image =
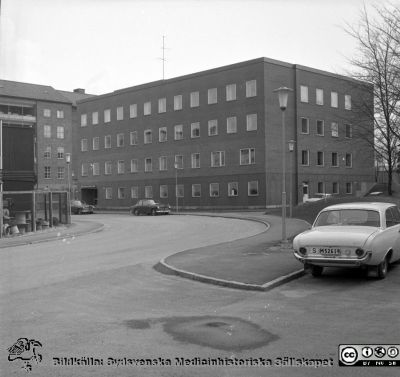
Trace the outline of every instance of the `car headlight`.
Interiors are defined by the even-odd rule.
[[[355,253],[357,256],[358,257],[362,257],[364,255],[365,251],[363,249],[359,248],[358,247],[355,251]]]
[[[299,253],[303,255],[306,255],[307,251],[305,247],[300,247],[299,249]]]

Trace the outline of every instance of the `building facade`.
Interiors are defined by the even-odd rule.
[[[150,198],[186,208],[261,208],[281,205],[282,179],[282,115],[274,89],[283,86],[293,88],[285,115],[286,132],[285,139],[294,141],[293,153],[285,147],[288,195],[295,204],[316,193],[329,193],[341,195],[354,195],[368,189],[374,183],[374,153],[370,143],[373,139],[373,121],[365,117],[357,104],[372,106],[372,88],[366,84],[338,75],[264,58],[244,62],[171,79],[141,85],[86,99],[77,102],[78,123],[73,142],[76,149],[73,159],[73,168],[81,198],[102,208],[126,208],[140,198]]]

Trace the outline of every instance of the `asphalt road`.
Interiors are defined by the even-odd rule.
[[[238,220],[190,216],[134,217],[122,215],[96,215],[78,220],[102,220],[106,228],[101,232],[70,239],[1,250],[0,281],[0,337],[1,341],[0,376],[26,376],[22,360],[7,361],[8,349],[19,337],[34,339],[42,343],[36,349],[44,358],[38,365],[33,361],[30,376],[238,376],[375,376],[398,375],[398,368],[341,368],[337,366],[338,344],[366,343],[400,343],[400,294],[400,264],[393,267],[386,280],[365,279],[362,275],[340,270],[331,270],[318,280],[308,275],[267,292],[253,292],[217,287],[158,273],[151,267],[160,259],[175,252],[244,237],[263,231],[262,224]],[[323,359],[334,367],[293,366],[295,359]],[[208,357],[220,363],[248,363],[244,365],[198,366],[198,362],[211,362]],[[275,366],[285,357],[289,358],[284,366]],[[263,366],[253,365],[261,360],[268,364]],[[152,364],[140,367],[141,362]],[[76,363],[68,366],[59,363]]]

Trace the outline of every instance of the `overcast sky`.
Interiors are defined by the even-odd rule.
[[[357,25],[364,2],[369,10],[376,0],[158,0],[1,0],[0,57],[0,78],[5,79],[53,86],[57,89],[70,90],[77,88],[85,88],[87,93],[100,94],[122,88],[162,79],[162,42],[164,34],[166,47],[165,79],[256,58],[265,57],[303,65],[332,72],[343,73],[350,68],[346,60],[356,52],[356,41],[344,32],[345,23]]]

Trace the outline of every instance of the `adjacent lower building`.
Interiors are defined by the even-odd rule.
[[[356,195],[365,192],[374,182],[373,122],[362,108],[373,106],[371,85],[338,75],[265,58],[261,58],[184,76],[145,84],[82,100],[77,103],[79,121],[74,140],[79,150],[74,160],[79,193],[83,199],[102,208],[121,208],[129,206],[140,198],[150,198],[184,208],[267,208],[281,205],[282,187],[282,116],[275,89],[284,86],[292,88],[285,113],[286,190],[294,205],[317,193],[330,193],[338,195]],[[288,140],[293,147],[290,152]]]

